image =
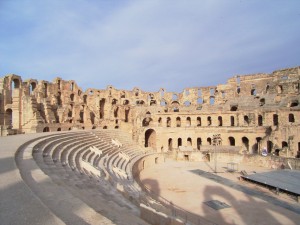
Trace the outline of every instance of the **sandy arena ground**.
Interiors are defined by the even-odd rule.
[[[198,169],[208,172],[214,172],[214,162],[209,163],[201,162],[175,162],[168,159],[165,163],[157,164],[150,168],[148,168],[141,172],[141,179],[144,184],[157,194],[165,198],[184,209],[201,216],[217,224],[239,224],[252,225],[256,224],[263,225],[270,225],[281,224],[288,225],[293,224],[295,225],[300,223],[300,204],[290,197],[284,194],[277,195],[269,190],[237,179],[240,175],[238,172],[232,173],[227,172],[227,163],[217,163],[217,175],[229,179],[238,185],[241,185],[263,193],[266,198],[250,195],[231,187],[219,183],[201,176],[193,171]],[[218,200],[227,204],[232,207],[219,210],[216,210],[203,203],[211,200]],[[258,167],[239,165],[238,171],[244,170],[248,173],[259,172],[265,172],[269,169]],[[286,209],[286,205],[294,206],[294,211]]]

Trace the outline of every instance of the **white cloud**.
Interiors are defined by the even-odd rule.
[[[64,79],[75,79],[83,88],[92,87],[105,88],[109,83],[118,88],[130,89],[137,85],[145,90],[156,91],[162,86],[171,91],[180,91],[189,86],[203,86],[224,83],[231,75],[254,72],[270,72],[281,67],[300,65],[295,56],[300,56],[300,51],[295,48],[291,51],[292,45],[300,38],[299,25],[299,13],[296,9],[300,4],[296,1],[283,2],[279,1],[266,2],[256,1],[157,1],[95,1],[39,1],[22,1],[21,7],[16,3],[3,4],[4,9],[0,11],[0,25],[5,25],[7,31],[6,35],[0,35],[0,59],[5,65],[0,66],[0,73],[15,72],[27,76],[35,76],[35,78],[52,80],[55,75],[59,75]],[[285,54],[282,58],[275,54]],[[271,71],[260,71],[265,68]],[[288,53],[293,56],[288,59]],[[12,14],[6,12],[10,10]]]

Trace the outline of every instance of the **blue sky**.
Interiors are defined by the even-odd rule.
[[[168,91],[180,92],[186,87],[207,86],[225,83],[227,79],[233,76],[262,72],[268,73],[281,68],[300,66],[300,0],[190,0],[186,1],[178,0],[57,0],[0,0],[0,76],[12,73],[22,76],[23,79],[32,78],[51,81],[58,76],[66,80],[74,80],[84,89],[91,87],[105,89],[107,85],[112,85],[119,89],[131,90],[135,87],[139,87],[146,91],[158,91],[162,86]]]

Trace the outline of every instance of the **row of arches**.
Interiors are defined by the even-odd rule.
[[[183,140],[180,136],[179,138],[169,138],[168,141],[168,150],[171,151],[175,148],[178,149],[181,145],[182,147]],[[207,137],[204,141],[201,137],[197,137],[194,141],[196,142],[197,150],[199,150],[201,149],[201,145],[213,145],[213,138],[211,137]],[[234,137],[230,136],[227,141],[227,143],[225,140],[225,145],[232,146],[236,146],[236,140]],[[241,139],[243,146],[247,149],[245,150],[249,150],[249,139],[246,137],[242,137]],[[186,140],[187,146],[191,146],[193,145],[193,141],[191,137],[188,137]]]
[[[203,126],[213,126],[211,125],[218,126],[246,126],[255,125],[255,121],[247,115],[242,116],[242,121],[240,121],[238,125],[236,116],[230,115],[229,120],[225,118],[226,123],[224,123],[224,116],[205,116],[197,117],[194,126],[200,127]],[[261,126],[269,125],[278,126],[280,120],[278,114],[273,114],[273,119],[272,124],[265,124],[264,117],[261,115],[257,115],[257,120],[256,125]],[[174,127],[181,127],[184,121],[184,126],[193,126],[192,121],[193,121],[191,117],[186,117],[185,120],[181,120],[183,119],[179,116],[175,118],[174,117],[175,121]],[[153,119],[148,117],[146,117],[142,122],[142,126],[144,126],[144,127],[153,125]],[[289,113],[286,122],[291,123],[295,123],[296,121],[295,115],[293,113]],[[172,127],[172,119],[171,117],[167,117],[165,121],[166,121],[165,127]],[[159,117],[157,121],[157,125],[162,127],[163,125],[163,118]]]

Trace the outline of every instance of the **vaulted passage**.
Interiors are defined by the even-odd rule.
[[[155,130],[151,129],[150,129],[146,131],[145,134],[145,147],[150,147],[154,149],[155,151],[156,149],[156,134]]]

